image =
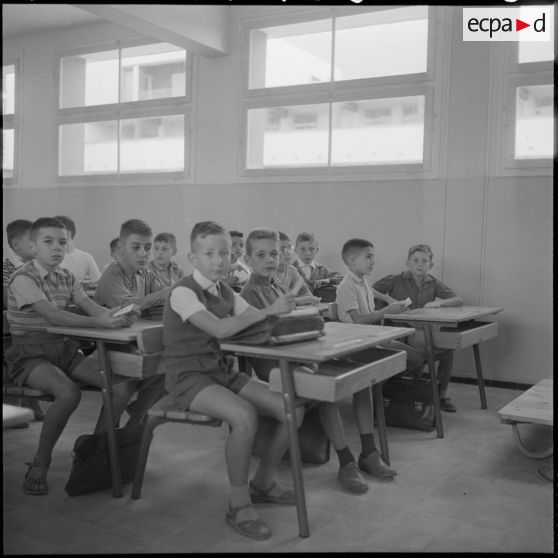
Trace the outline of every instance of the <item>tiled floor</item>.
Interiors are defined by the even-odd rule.
[[[394,482],[369,479],[370,489],[365,495],[347,495],[336,484],[337,460],[334,453],[328,465],[305,467],[304,474],[311,534],[310,538],[299,538],[294,507],[260,506],[261,514],[275,534],[264,543],[244,539],[223,522],[228,496],[223,451],[226,430],[168,424],[156,429],[141,500],[130,500],[130,486],[126,484],[124,498],[114,499],[109,491],[71,498],[63,491],[71,463],[71,449],[76,436],[90,431],[99,408],[100,395],[87,391],[55,451],[49,476],[50,494],[40,497],[22,495],[21,486],[26,461],[33,456],[41,424],[35,421],[28,429],[3,431],[3,549],[5,554],[174,553],[199,552],[553,552],[553,486],[537,478],[536,468],[553,463],[551,458],[539,461],[527,458],[515,447],[510,426],[501,424],[495,412],[520,392],[506,389],[487,388],[489,411],[480,410],[477,387],[465,384],[451,384],[451,394],[460,411],[455,414],[444,414],[445,439],[437,439],[434,433],[389,428],[391,462],[399,473]],[[356,453],[360,446],[348,402],[341,406],[352,450]],[[532,443],[542,445],[550,441],[550,429],[529,427]],[[281,480],[290,484],[290,470],[286,464],[279,472]]]

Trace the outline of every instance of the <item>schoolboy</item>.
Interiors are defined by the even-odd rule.
[[[315,289],[328,285],[336,285],[342,280],[343,276],[336,272],[329,269],[325,266],[316,263],[315,259],[319,249],[318,243],[314,234],[309,232],[302,232],[296,237],[295,244],[295,251],[299,261],[293,263],[313,293]]]
[[[97,283],[101,275],[98,267],[92,255],[89,253],[79,249],[75,246],[74,241],[76,234],[76,226],[74,221],[70,218],[66,216],[61,215],[53,217],[63,223],[68,233],[68,242],[66,254],[63,261],[60,266],[69,270],[73,273],[80,282],[85,283],[90,287],[94,287]]]
[[[219,341],[263,319],[270,314],[286,312],[294,307],[293,296],[283,295],[271,306],[264,311],[259,311],[251,307],[223,280],[230,264],[231,242],[229,233],[220,225],[214,222],[206,221],[195,224],[190,235],[191,253],[187,256],[195,271],[178,281],[172,288],[164,309],[163,328],[164,351],[160,371],[165,373],[165,382],[167,390],[177,406],[224,420],[229,423],[230,432],[225,451],[226,464],[231,490],[231,495],[226,522],[243,535],[257,539],[269,538],[271,532],[252,507],[252,502],[263,502],[293,505],[295,501],[292,490],[283,488],[274,480],[275,470],[288,446],[288,439],[281,395],[271,392],[266,384],[234,370],[232,357],[224,355],[219,348]],[[249,468],[252,448],[256,432],[258,412],[273,417],[278,421],[277,427],[266,442],[267,446],[253,479],[248,483]],[[297,409],[297,424],[302,422],[303,408]]]
[[[24,494],[41,495],[48,493],[47,472],[51,461],[52,451],[68,420],[80,401],[81,393],[78,382],[101,387],[101,377],[97,364],[79,351],[79,343],[59,335],[46,333],[46,328],[50,325],[116,328],[131,324],[132,317],[113,317],[115,309],[105,309],[93,302],[86,294],[73,274],[59,265],[63,260],[68,239],[66,229],[60,221],[52,218],[40,218],[33,223],[29,232],[35,258],[16,271],[9,284],[7,319],[13,343],[7,350],[5,356],[10,381],[45,391],[53,396],[54,400],[48,408],[42,425],[38,448],[26,474],[23,486]],[[135,381],[118,383],[113,386],[113,404],[115,416],[119,416],[135,389]],[[66,311],[73,302],[87,315],[79,315]],[[104,431],[105,424],[102,411],[95,429],[96,433]]]
[[[230,230],[229,233],[232,241],[231,264],[224,280],[237,292],[241,292],[240,291],[250,276],[251,271],[245,262],[243,253],[244,247],[244,236],[242,232],[234,230]]]
[[[297,270],[292,264],[293,260],[293,247],[289,236],[283,232],[278,231],[280,244],[279,260],[278,265],[275,271],[272,275],[273,280],[287,291],[292,293],[295,297],[296,305],[319,304],[320,298],[313,296],[307,284]]]
[[[32,247],[29,241],[29,232],[32,222],[25,219],[17,219],[9,223],[6,227],[7,242],[12,252],[3,261],[3,308],[7,310],[8,296],[8,284],[15,271],[33,258],[33,254]]]
[[[385,276],[373,284],[374,288],[380,292],[399,299],[411,298],[412,303],[410,309],[420,308],[462,306],[464,300],[442,282],[429,273],[433,266],[433,253],[429,245],[425,244],[413,245],[409,250],[406,262],[407,270],[399,274]],[[439,361],[437,372],[439,386],[441,409],[447,412],[456,412],[457,408],[447,395],[453,362],[453,350],[436,350],[436,357]],[[414,345],[418,348],[423,348],[424,342],[419,335],[415,335]]]
[[[145,317],[155,306],[162,307],[168,295],[170,287],[161,287],[157,280],[157,275],[148,266],[148,260],[152,245],[152,229],[144,222],[137,219],[130,219],[122,224],[119,237],[119,259],[111,264],[103,273],[97,287],[94,298],[99,305],[109,307],[117,305],[135,304]],[[164,379],[159,376],[153,376],[139,381],[138,386],[138,398],[126,409],[130,415],[128,424],[144,421],[146,412],[158,399],[164,395]],[[126,347],[120,346],[116,350],[126,350]]]
[[[111,263],[118,261],[119,257],[119,237],[116,237],[111,240],[109,244],[109,248],[111,260],[104,266],[103,271],[103,272],[108,268]]]
[[[173,259],[177,252],[177,247],[176,238],[174,234],[164,232],[156,235],[154,239],[153,248],[153,257],[149,264],[150,269],[157,275],[157,283],[161,289],[165,287],[169,287],[184,275],[182,267],[177,263]]]
[[[353,395],[353,407],[361,437],[362,451],[357,464],[354,457],[347,444],[343,425],[337,404],[331,403],[320,403],[319,410],[323,426],[335,449],[339,460],[338,482],[346,490],[353,493],[362,493],[368,491],[368,485],[361,474],[361,470],[376,476],[391,479],[397,473],[383,462],[376,448],[372,431],[373,424],[371,395],[369,389]],[[265,309],[275,302],[282,291],[274,281],[272,275],[278,263],[279,239],[275,231],[267,229],[252,230],[246,240],[246,250],[247,260],[252,268],[252,274],[241,294],[246,301],[257,308]],[[249,359],[257,376],[264,380],[268,379],[272,368],[278,366],[276,362],[260,359]]]

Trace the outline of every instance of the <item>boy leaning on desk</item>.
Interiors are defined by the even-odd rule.
[[[6,350],[5,357],[10,381],[49,393],[54,399],[45,415],[40,434],[38,448],[25,476],[23,490],[26,495],[42,495],[48,493],[47,476],[53,449],[64,429],[69,418],[79,404],[81,393],[78,381],[102,388],[102,381],[98,364],[79,350],[79,342],[46,332],[48,325],[116,328],[132,324],[133,317],[115,316],[115,308],[107,309],[98,305],[86,295],[80,283],[70,271],[59,267],[65,256],[69,233],[61,222],[53,218],[39,218],[30,226],[29,237],[36,258],[18,268],[9,283],[7,319],[13,344]],[[115,416],[119,416],[135,390],[135,381],[128,381],[114,384],[112,391]],[[103,410],[95,428],[96,434],[107,429]],[[80,315],[67,311],[71,304],[78,306],[86,315]]]
[[[397,473],[383,462],[376,448],[373,432],[372,402],[370,388],[353,394],[353,407],[361,442],[361,452],[357,462],[347,443],[343,424],[337,403],[321,402],[319,406],[320,418],[325,431],[330,439],[339,459],[338,481],[342,488],[352,493],[362,493],[368,491],[368,485],[360,472],[362,471],[377,477],[392,479]],[[258,308],[266,308],[273,304],[286,291],[275,281],[274,276],[279,260],[279,236],[276,231],[267,229],[254,229],[248,236],[246,242],[247,261],[252,266],[252,274],[241,293],[248,303]],[[267,382],[272,368],[277,367],[277,362],[261,359],[249,359],[258,377]],[[393,307],[402,307],[402,303],[395,303]]]

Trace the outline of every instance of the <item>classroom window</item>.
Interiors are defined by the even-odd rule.
[[[74,53],[60,57],[58,168],[59,176],[84,176],[104,174],[170,173],[184,173],[187,169],[186,144],[189,103],[188,57],[185,50],[167,42],[126,46],[95,52]]]
[[[443,12],[427,5],[363,10],[357,14],[341,9],[328,10],[331,16],[305,21],[247,27],[247,87],[245,95],[246,154],[244,171],[248,177],[255,171],[289,169],[290,176],[296,168],[320,171],[352,167],[357,172],[405,172],[405,166],[413,165],[413,170],[430,172],[432,168],[434,139],[433,126],[425,124],[434,117],[434,103],[440,103],[439,79],[442,55],[435,55],[433,45]]]
[[[3,180],[9,182],[14,179],[15,155],[15,129],[16,125],[15,121],[16,105],[16,64],[8,64],[3,66],[2,96],[3,100],[3,107],[2,114],[3,118],[2,149],[2,160]]]

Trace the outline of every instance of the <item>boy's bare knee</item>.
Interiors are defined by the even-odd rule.
[[[236,409],[231,418],[230,424],[233,431],[249,435],[256,432],[258,416],[254,407],[250,406],[243,406]]]
[[[73,382],[68,382],[63,385],[59,386],[54,395],[56,401],[62,402],[68,406],[73,406],[77,407],[81,399],[81,390],[77,384]]]

